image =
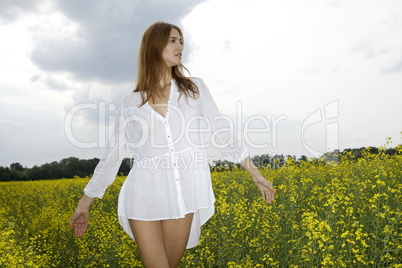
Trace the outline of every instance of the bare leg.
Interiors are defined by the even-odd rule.
[[[162,225],[166,252],[169,262],[171,268],[178,266],[183,256],[188,240],[190,232],[193,217],[193,213],[189,214],[186,214],[185,218],[181,219],[173,220],[166,220],[162,221]]]
[[[192,222],[193,214],[186,214],[185,218],[174,220],[150,221],[129,220],[131,229],[135,238],[140,255],[145,267],[168,267],[173,268],[178,266],[184,253],[187,244]]]
[[[167,268],[169,267],[169,263],[165,248],[163,232],[162,225],[161,221],[149,221],[129,220],[131,229],[135,238],[136,243],[142,260],[145,267],[149,268],[156,267]]]

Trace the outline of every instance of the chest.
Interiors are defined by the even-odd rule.
[[[170,101],[170,90],[172,89],[168,89],[161,92],[160,96],[154,96],[154,98],[152,100],[151,97],[148,101],[148,103],[152,109],[163,117],[166,118],[167,108],[168,110],[168,105]]]
[[[186,135],[186,131],[190,133],[196,132],[200,127],[200,113],[197,100],[183,96],[180,97],[178,92],[174,92],[167,98],[155,98],[154,102],[149,101],[148,103],[138,108],[139,97],[135,105],[129,105],[124,108],[124,125],[126,133],[126,138],[131,142],[135,144],[140,144],[139,146],[151,141],[157,144],[164,144],[168,142],[165,139],[169,137],[180,140]]]

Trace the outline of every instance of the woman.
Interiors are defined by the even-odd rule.
[[[203,144],[201,121],[206,121],[213,135],[213,141],[227,159],[232,162],[239,163],[250,173],[254,182],[261,192],[263,200],[270,204],[274,198],[274,189],[271,183],[265,179],[251,161],[247,150],[232,133],[228,133],[229,122],[220,118],[221,115],[208,89],[201,79],[185,77],[182,73],[183,66],[181,62],[183,47],[183,38],[181,30],[176,26],[158,21],[144,32],[139,52],[137,85],[135,90],[122,99],[118,124],[110,136],[107,150],[97,166],[91,179],[84,190],[84,194],[71,218],[70,227],[74,228],[76,237],[81,237],[85,231],[89,220],[89,209],[95,197],[102,198],[106,188],[114,181],[127,146],[134,157],[134,164],[121,189],[118,202],[118,211],[119,221],[125,231],[136,241],[142,261],[146,267],[177,267],[186,249],[196,246],[199,240],[201,226],[213,215],[215,198],[212,189],[210,170],[205,152],[207,144]]]

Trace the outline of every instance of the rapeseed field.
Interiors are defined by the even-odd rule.
[[[282,168],[260,167],[263,175],[273,183],[277,192],[276,199],[271,206],[265,204],[247,172],[240,169],[212,173],[213,185],[216,198],[216,214],[203,226],[200,244],[186,252],[180,267],[398,267],[402,266],[402,146],[397,146],[398,155],[390,156],[381,151],[377,154],[371,154],[365,151],[362,158],[353,161],[351,153],[342,155],[337,164],[326,164],[322,161],[308,161],[296,163],[290,158]],[[81,239],[75,238],[68,224],[89,178],[62,179],[53,181],[11,182],[0,183],[0,267],[142,267],[135,243],[127,236],[118,223],[117,214],[117,196],[125,177],[119,176],[108,189],[102,200],[97,199],[91,209],[89,228]]]

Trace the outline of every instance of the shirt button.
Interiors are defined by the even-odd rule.
[[[171,150],[172,153],[173,151],[173,149],[169,149]]]
[[[167,124],[166,120],[164,123]]]
[[[168,137],[169,138],[170,138],[169,134]]]

